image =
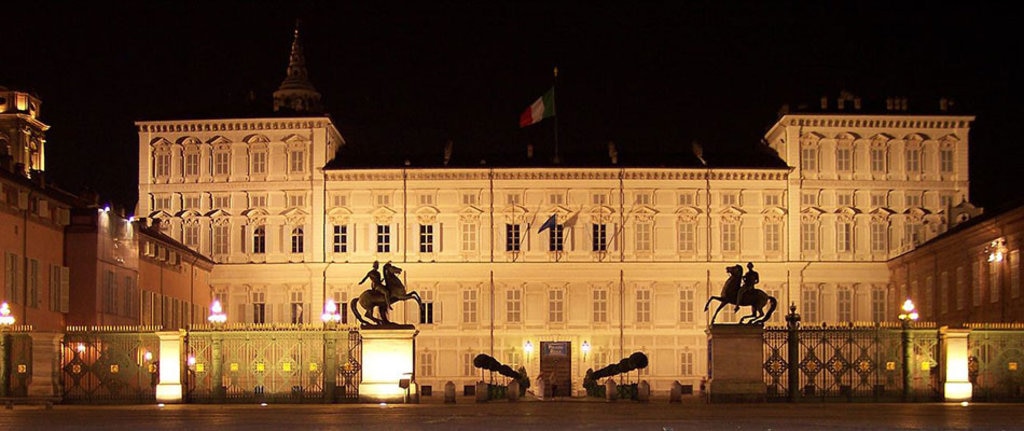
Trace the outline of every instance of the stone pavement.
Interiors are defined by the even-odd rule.
[[[335,405],[194,405],[78,406],[58,405],[49,410],[36,406],[16,406],[11,410],[0,409],[0,430],[201,430],[205,431],[246,430],[463,430],[583,429],[592,430],[880,430],[997,430],[1024,429],[1024,404],[977,403],[966,406],[943,403],[886,404],[858,403],[742,404],[705,404],[693,401],[676,404],[658,401],[643,404],[623,401],[609,403],[595,400],[561,399],[556,401],[494,402],[480,404],[461,398],[457,404],[428,403],[409,405],[379,405],[357,404]]]

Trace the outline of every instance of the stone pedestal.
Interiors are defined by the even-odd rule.
[[[414,369],[415,345],[415,338],[419,331],[410,326],[401,328],[379,328],[365,327],[360,331],[362,338],[362,380],[359,387],[359,402],[386,402],[397,403],[406,401],[407,390],[401,387],[400,380],[412,378]],[[416,386],[410,385],[409,391]]]
[[[183,346],[182,333],[177,331],[165,331],[156,333],[160,340],[159,361],[159,382],[156,388],[156,401],[163,403],[179,403],[183,401],[182,368],[182,359]],[[219,379],[215,379],[215,383],[219,383]]]
[[[764,402],[766,398],[766,386],[763,379],[763,327],[759,325],[715,324],[707,330],[709,349],[709,382],[708,387],[710,402]]]
[[[944,399],[948,402],[954,402],[971,401],[973,392],[973,386],[969,379],[969,352],[968,337],[970,333],[970,329],[951,329],[944,327],[940,329],[945,366],[944,383]]]
[[[61,395],[60,380],[60,347],[63,335],[59,333],[35,332],[31,334],[32,344],[32,356],[31,379],[27,389],[27,396],[32,397],[57,397]],[[17,363],[13,372],[19,372]]]

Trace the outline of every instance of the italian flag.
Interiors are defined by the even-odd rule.
[[[539,98],[523,111],[520,117],[519,124],[521,128],[535,124],[541,121],[545,118],[555,116],[554,86]]]

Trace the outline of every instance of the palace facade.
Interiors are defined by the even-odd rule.
[[[968,145],[972,116],[951,114],[944,100],[929,114],[910,114],[905,99],[888,99],[884,109],[862,109],[861,100],[846,94],[837,99],[822,99],[820,108],[781,115],[755,154],[704,154],[685,145],[676,153],[644,158],[609,146],[608,155],[567,155],[556,165],[526,149],[519,155],[468,155],[447,148],[435,157],[369,161],[348,148],[333,119],[318,111],[320,97],[308,79],[297,31],[287,76],[275,98],[275,112],[252,118],[193,119],[137,122],[140,155],[138,215],[160,220],[161,231],[215,261],[209,282],[232,322],[273,323],[318,323],[326,299],[346,304],[370,286],[358,284],[375,260],[401,266],[406,286],[423,296],[423,308],[410,301],[394,305],[393,320],[418,325],[415,380],[438,390],[448,381],[467,386],[481,377],[471,359],[484,352],[511,366],[525,365],[531,378],[542,374],[565,391],[580,392],[583,375],[638,351],[647,353],[651,365],[639,372],[658,391],[667,391],[673,381],[696,386],[706,373],[708,314],[703,303],[722,288],[726,266],[752,262],[760,275],[760,287],[779,301],[771,322],[780,323],[793,303],[805,324],[894,320],[893,297],[903,294],[893,288],[886,261],[949,229],[951,208],[968,200]],[[717,321],[737,321],[730,307],[724,308]],[[355,324],[346,305],[344,322]]]

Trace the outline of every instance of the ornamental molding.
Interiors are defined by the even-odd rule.
[[[174,216],[171,215],[171,214],[163,210],[159,210],[157,211],[152,212],[146,216],[149,218],[158,219],[168,219]]]
[[[507,224],[521,224],[526,222],[526,218],[530,213],[528,209],[519,205],[512,205],[504,208],[499,212],[504,215]]]
[[[383,225],[390,224],[394,217],[397,212],[387,207],[380,207],[372,212],[372,216],[375,223],[379,225]]]
[[[200,146],[203,144],[201,140],[193,136],[185,136],[177,140],[177,144],[183,147],[194,146]]]
[[[730,206],[723,209],[719,212],[722,223],[739,223],[745,213],[744,211],[738,208]]]
[[[192,209],[183,210],[175,214],[174,216],[180,218],[187,218],[202,217],[202,214],[197,211]]]
[[[779,224],[785,222],[785,217],[787,213],[785,209],[776,206],[764,209],[762,212],[763,217],[766,224]]]
[[[801,222],[810,223],[817,223],[821,215],[825,213],[824,211],[818,208],[813,207],[809,207],[800,212],[800,216]]]
[[[843,207],[836,210],[835,213],[839,222],[848,223],[853,222],[854,218],[862,212],[856,208],[850,207]]]
[[[234,142],[221,135],[217,135],[207,141],[207,144],[213,146],[226,144],[230,144],[234,143]]]
[[[615,210],[610,207],[605,205],[606,206],[598,206],[591,209],[588,213],[590,219],[592,223],[597,224],[604,224],[612,222]]]
[[[199,132],[234,131],[285,130],[320,128],[329,127],[333,128],[333,123],[327,118],[281,118],[279,119],[233,119],[211,120],[192,120],[158,121],[136,122],[138,131],[148,133],[176,133]]]
[[[477,208],[473,207],[466,207],[459,212],[459,216],[460,222],[465,223],[474,223],[478,222],[483,211]]]
[[[346,225],[348,224],[352,214],[352,211],[347,208],[338,207],[332,209],[328,211],[328,220],[334,225]]]
[[[419,224],[424,225],[428,225],[435,224],[437,217],[440,212],[437,208],[427,206],[423,206],[425,207],[418,208],[414,213]]]
[[[518,180],[539,181],[574,180],[601,180],[616,181],[620,179],[627,180],[656,181],[703,181],[707,179],[717,180],[782,181],[788,179],[789,169],[633,169],[611,170],[600,168],[572,168],[533,170],[513,170],[484,168],[471,170],[459,169],[415,169],[410,170],[400,169],[343,169],[325,170],[328,181],[397,181],[406,180],[429,181],[464,180],[503,180],[514,181]]]
[[[259,143],[264,144],[271,142],[270,138],[263,134],[255,133],[257,134],[250,134],[243,138],[243,141],[249,144],[255,144]]]
[[[639,206],[632,210],[631,213],[635,218],[637,222],[642,223],[648,223],[653,221],[655,216],[658,214],[658,211],[648,206],[644,205],[645,206]]]

